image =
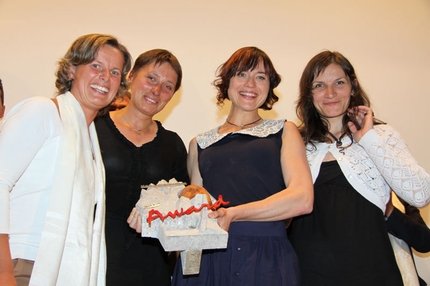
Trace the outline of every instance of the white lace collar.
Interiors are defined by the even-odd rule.
[[[213,144],[219,141],[225,137],[230,134],[245,134],[254,136],[259,137],[266,137],[269,135],[274,134],[280,131],[284,127],[285,119],[273,120],[263,119],[262,123],[254,127],[249,128],[240,130],[236,132],[230,132],[222,134],[219,134],[218,131],[221,126],[219,126],[211,130],[197,135],[196,139],[198,144],[200,148],[204,149]]]

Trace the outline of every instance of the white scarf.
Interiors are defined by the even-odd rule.
[[[105,180],[104,168],[94,123],[87,128],[86,118],[79,103],[71,93],[68,92],[57,97],[58,104],[62,125],[61,135],[50,201],[39,248],[31,278],[30,285],[44,286],[55,285],[105,285],[106,255],[104,231],[105,213],[105,194],[104,190]]]

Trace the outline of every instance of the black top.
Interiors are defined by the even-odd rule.
[[[312,213],[294,218],[289,230],[291,242],[298,256],[302,277],[302,285],[328,285],[332,286],[339,285],[403,285],[401,274],[397,266],[393,250],[388,235],[383,212],[363,197],[349,184],[336,161],[322,163],[319,175],[314,185],[314,207]]]
[[[128,226],[126,219],[139,199],[141,191],[141,185],[155,184],[163,179],[167,181],[174,177],[177,181],[189,183],[189,179],[186,167],[186,149],[182,140],[176,133],[164,129],[160,122],[156,121],[158,130],[154,140],[138,147],[124,137],[115,126],[108,114],[96,119],[95,123],[106,172],[106,235],[108,267],[107,272],[107,285],[170,285],[170,277],[168,266],[167,256],[157,239],[143,238]]]

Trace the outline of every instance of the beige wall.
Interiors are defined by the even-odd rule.
[[[210,83],[214,79],[215,69],[238,48],[249,45],[258,46],[269,54],[283,79],[277,91],[281,98],[272,112],[263,112],[264,117],[295,119],[294,104],[297,94],[299,77],[305,65],[312,56],[324,49],[338,50],[348,57],[355,67],[360,81],[370,96],[377,116],[394,126],[402,135],[408,143],[412,153],[426,170],[430,171],[430,157],[428,108],[430,104],[429,88],[430,76],[430,0],[363,0],[359,1],[339,0],[311,0],[307,1],[285,0],[219,0],[213,1],[191,0],[138,1],[122,0],[77,0],[73,1],[51,0],[0,0],[0,73],[5,89],[7,110],[19,101],[33,95],[53,96],[54,92],[54,75],[56,61],[61,57],[74,39],[83,34],[97,32],[115,34],[128,48],[135,59],[143,51],[153,48],[165,48],[171,50],[180,60],[184,73],[183,86],[166,109],[158,117],[167,128],[178,132],[187,145],[190,139],[197,133],[221,124],[225,119],[228,108],[218,111],[214,101],[215,92]],[[430,284],[430,253],[418,257],[420,273]],[[425,220],[430,223],[430,210],[428,206],[422,210]]]

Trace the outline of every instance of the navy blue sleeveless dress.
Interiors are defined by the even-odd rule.
[[[217,134],[217,128],[197,137],[199,157],[199,167],[203,182],[203,186],[216,198],[222,194],[224,201],[229,201],[229,206],[234,206],[263,199],[285,189],[280,162],[280,153],[282,145],[282,136],[284,120],[265,120],[259,126],[227,134]],[[220,285],[224,286],[233,285],[265,285],[300,285],[300,278],[297,257],[286,235],[285,221],[273,222],[235,222],[230,225],[227,249],[211,250],[203,250],[200,272],[198,275],[182,275],[182,266],[179,258],[176,266],[172,285]]]

